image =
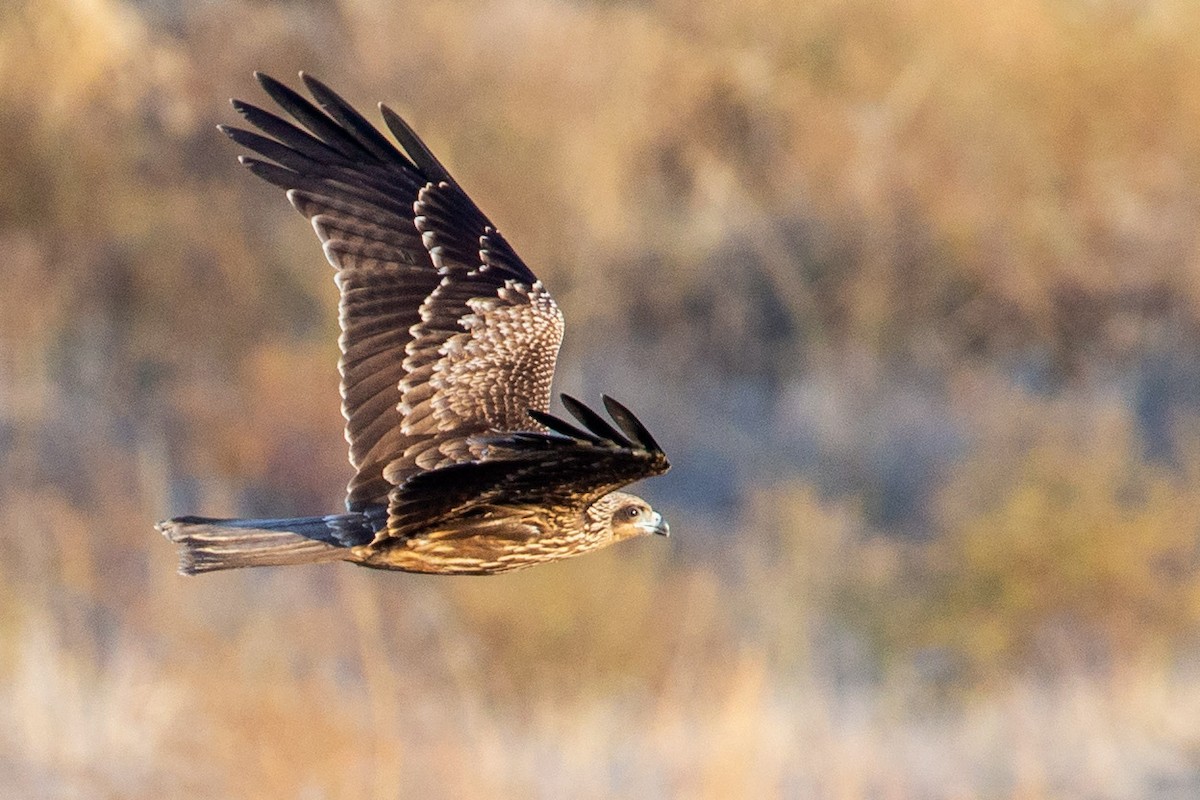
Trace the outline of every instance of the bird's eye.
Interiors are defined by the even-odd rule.
[[[627,509],[627,515],[632,519],[636,519],[640,514],[640,509],[636,507],[631,507]]]

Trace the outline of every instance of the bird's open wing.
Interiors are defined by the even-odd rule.
[[[664,452],[638,419],[622,405],[604,396],[604,404],[616,426],[573,398],[563,395],[563,402],[582,427],[537,410],[529,412],[548,432],[528,431],[477,437],[482,457],[413,475],[392,491],[388,528],[378,538],[404,538],[441,520],[468,518],[472,510],[534,506],[543,509],[547,516],[578,513],[603,496],[637,480],[666,472],[670,467]]]
[[[562,332],[561,316],[548,293],[405,122],[384,105],[380,111],[403,152],[340,97],[311,76],[301,75],[317,106],[269,76],[255,75],[266,91],[299,125],[244,102],[233,101],[238,112],[263,134],[223,126],[230,138],[266,159],[242,157],[242,162],[260,177],[287,190],[289,199],[312,223],[334,268],[340,293],[342,397],[351,462],[356,471],[347,491],[349,507],[385,502],[392,487],[428,465],[466,457],[466,439],[483,431],[515,430],[513,407],[547,409],[550,380]],[[403,402],[413,421],[405,423],[399,406]]]

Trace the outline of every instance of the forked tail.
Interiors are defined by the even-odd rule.
[[[374,509],[368,512],[286,519],[214,519],[190,516],[180,517],[158,523],[156,528],[179,546],[179,573],[190,575],[233,568],[288,565],[343,560],[349,556],[348,548],[371,542],[376,531],[386,523],[386,511]]]

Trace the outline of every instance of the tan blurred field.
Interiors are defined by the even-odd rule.
[[[848,800],[1200,797],[1200,5],[1187,0],[1009,0],[988,5],[954,0],[748,0],[254,1],[11,0],[0,11],[0,797],[12,798],[785,797]],[[382,99],[406,116],[553,290],[569,321],[557,390],[624,399],[660,437],[676,468],[638,489],[669,516],[674,536],[495,579],[443,579],[327,565],[183,578],[153,522],[176,513],[285,515],[337,511],[348,476],[337,392],[336,289],[310,229],[279,193],[242,170],[215,124],[235,121],[228,96],[262,102],[252,69],[292,81],[305,68],[367,110]]]

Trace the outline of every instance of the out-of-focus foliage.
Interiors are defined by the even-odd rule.
[[[1033,657],[1056,664],[1063,658],[1100,658],[1104,664],[1140,653],[1148,646],[1158,649],[1182,634],[1188,635],[1200,628],[1200,576],[1197,572],[1196,510],[1199,506],[1195,466],[1179,473],[1145,462],[1126,425],[1110,424],[1093,431],[1083,442],[1053,435],[1024,456],[1010,482],[993,482],[994,495],[977,507],[954,509],[946,523],[954,534],[930,554],[943,578],[932,601],[941,624],[931,625],[935,636],[952,637],[974,660],[1001,665]],[[1081,654],[1060,651],[1081,646]]]
[[[1196,461],[1176,470],[1147,461],[1126,417],[1115,415],[1082,431],[1064,419],[1041,430],[1032,449],[983,451],[964,463],[942,491],[939,537],[919,549],[919,559],[864,578],[857,585],[867,591],[896,592],[896,579],[912,581],[908,613],[888,619],[883,627],[895,653],[921,652],[944,668],[963,671],[974,678],[994,678],[1019,664],[1044,670],[1125,668],[1149,658],[1158,659],[1200,631],[1200,572],[1198,568]],[[1064,416],[1070,410],[1046,408],[1046,417]]]
[[[882,0],[597,2],[584,0],[261,1],[12,0],[0,19],[0,583],[0,796],[281,797],[711,796],[1192,798],[1200,791],[1197,579],[1200,354],[1200,7],[1191,2]],[[670,516],[675,536],[495,580],[444,580],[326,566],[181,579],[152,522],[170,514],[316,514],[337,509],[348,474],[338,412],[335,290],[310,230],[280,195],[241,170],[214,124],[235,120],[227,96],[262,102],[251,69],[287,78],[303,67],[365,109],[382,99],[406,115],[553,290],[569,321],[559,389],[620,396],[644,417],[672,455],[673,473],[639,488]]]

